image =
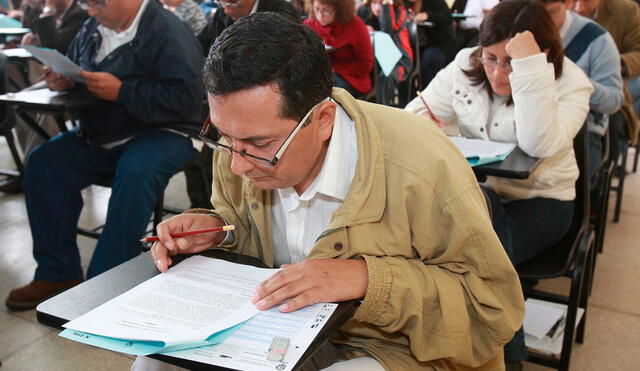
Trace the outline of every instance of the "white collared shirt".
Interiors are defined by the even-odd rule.
[[[143,0],[143,1],[131,25],[125,30],[121,32],[108,28],[100,24],[97,29],[101,36],[102,40],[99,51],[97,53],[95,61],[99,63],[112,52],[119,47],[133,40],[136,35],[141,17],[145,9],[150,0]]]
[[[256,0],[249,15],[251,15],[257,12],[257,11],[259,0]]]
[[[355,128],[353,121],[340,105],[337,105],[336,114],[332,134],[322,167],[320,171],[310,186],[300,195],[292,188],[272,190],[272,238],[274,254],[274,263],[278,266],[283,264],[300,262],[306,258],[314,245],[316,240],[329,224],[333,213],[342,205],[349,189],[354,175],[358,157]]]

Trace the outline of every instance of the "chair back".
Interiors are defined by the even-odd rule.
[[[521,278],[532,278],[536,279],[558,277],[565,275],[572,267],[581,238],[589,229],[590,201],[588,167],[588,134],[587,125],[584,124],[574,139],[574,151],[579,171],[579,176],[575,184],[576,194],[573,218],[569,230],[558,244],[546,250],[539,255],[517,266],[517,270]]]
[[[7,92],[8,82],[8,73],[7,69],[9,61],[8,57],[3,53],[0,52],[0,94],[4,94]],[[0,129],[9,129],[13,127],[14,121],[14,116],[6,103],[0,103]]]

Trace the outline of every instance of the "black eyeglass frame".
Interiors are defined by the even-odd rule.
[[[243,150],[236,150],[231,146],[223,144],[208,137],[207,133],[211,126],[215,127],[211,121],[209,114],[207,118],[199,135],[199,137],[204,143],[206,145],[214,150],[224,152],[230,154],[234,152],[237,153],[243,157],[251,159],[257,164],[264,167],[274,167],[278,162],[298,132],[304,125],[316,108],[322,104],[332,99],[328,97],[315,105],[311,108],[292,130],[278,149],[271,160],[263,157],[250,154]]]

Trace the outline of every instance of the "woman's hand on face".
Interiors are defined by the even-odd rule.
[[[520,59],[524,58],[541,53],[541,50],[535,39],[534,35],[528,30],[523,32],[518,33],[506,44],[505,49],[506,53],[513,59]]]

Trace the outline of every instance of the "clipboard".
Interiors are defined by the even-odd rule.
[[[75,81],[80,83],[84,83],[84,78],[79,75],[81,68],[61,53],[54,49],[44,48],[31,45],[21,45],[19,46],[31,53],[31,55],[45,65],[51,68],[56,73],[69,77]]]

